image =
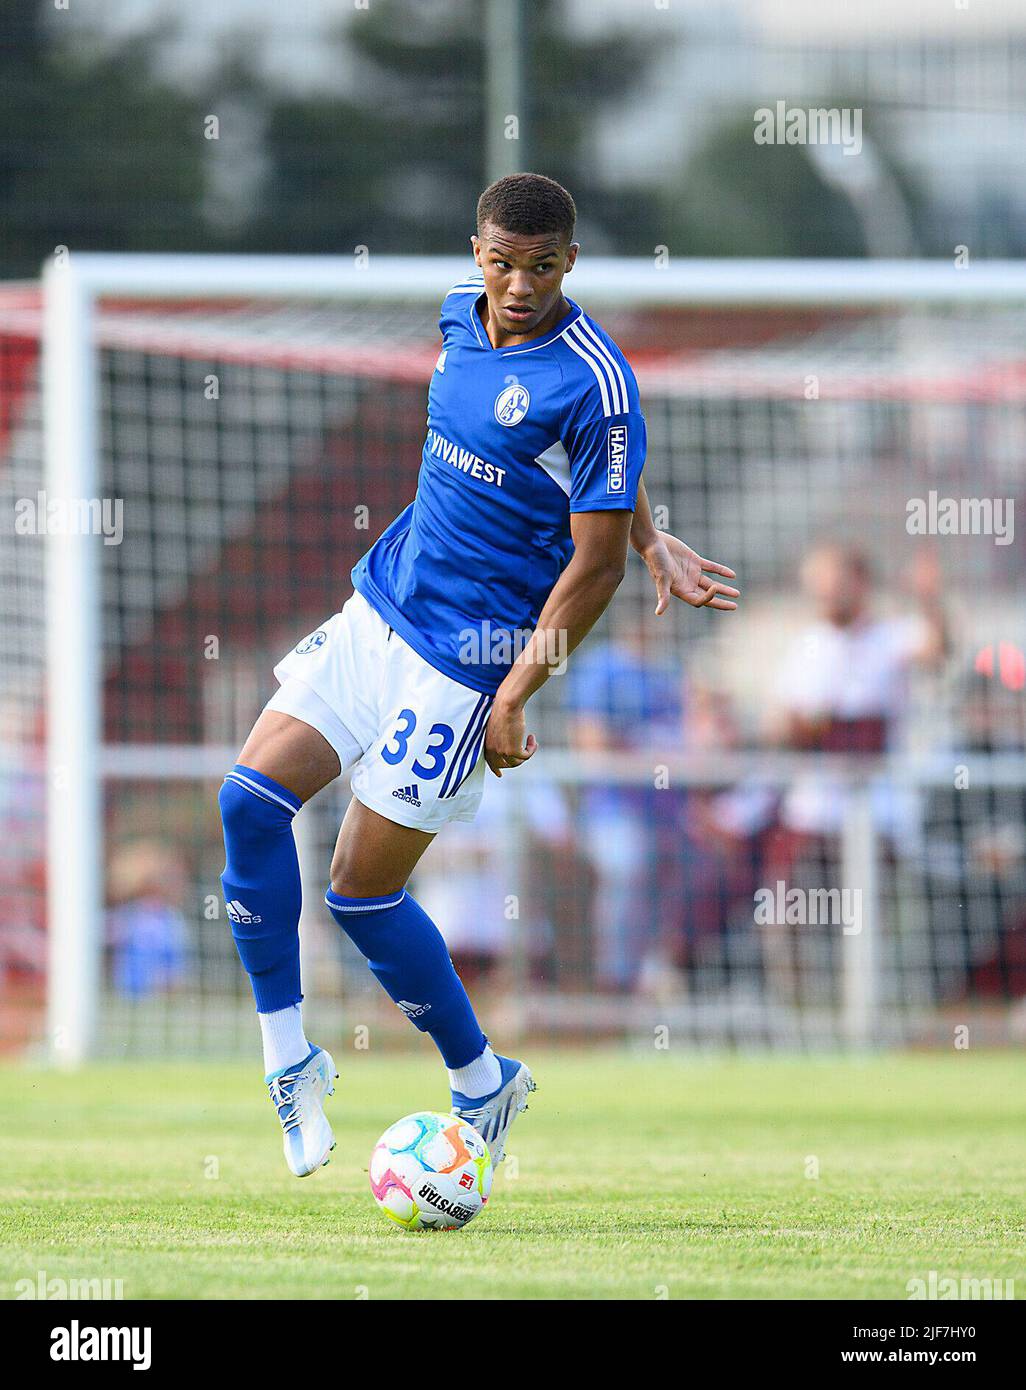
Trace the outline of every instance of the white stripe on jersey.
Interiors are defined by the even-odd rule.
[[[605,344],[590,325],[582,317],[579,321],[580,331],[593,341],[596,350],[612,367],[618,381],[620,406],[618,410],[614,408],[614,413],[627,413],[629,409],[629,401],[626,381],[620,366]],[[614,382],[613,395],[616,399],[616,383]]]
[[[564,337],[568,346],[591,367],[599,386],[604,415],[609,416],[629,412],[629,399],[627,385],[623,372],[618,362],[590,325],[585,322],[583,313],[579,313],[557,337]],[[479,272],[454,286],[447,294],[481,293],[484,287],[483,272]],[[518,355],[551,345],[555,338],[545,337],[539,342],[503,351],[503,356]],[[479,344],[484,345],[477,322],[471,323]]]
[[[574,324],[570,326],[564,336],[568,346],[591,367],[599,386],[604,415],[609,416],[615,412],[611,408],[609,390],[607,384],[607,376],[608,368],[596,358],[588,348],[579,344],[575,339],[575,334],[573,330],[577,329],[580,320],[575,320]]]
[[[575,336],[578,342],[590,352],[602,369],[609,385],[612,415],[626,412],[626,386],[624,382],[624,398],[622,402],[618,383],[607,354],[602,351],[602,345],[586,327],[583,317],[575,324]]]
[[[570,493],[571,483],[569,459],[563,444],[558,440],[535,459],[536,463],[546,472],[568,497]]]
[[[538,342],[533,342],[526,346],[502,350],[502,356],[519,355],[550,346],[560,338],[566,335],[581,316],[580,311],[574,320],[558,333],[551,336],[542,337]]]

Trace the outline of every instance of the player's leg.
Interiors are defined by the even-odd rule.
[[[222,882],[229,920],[242,964],[250,977],[263,1041],[265,1077],[283,1129],[285,1157],[294,1174],[304,1177],[326,1162],[334,1140],[321,1103],[333,1090],[335,1067],[330,1055],[306,1041],[302,1022],[299,941],[301,881],[292,821],[300,806],[341,773],[341,755],[311,723],[270,707],[260,715],[233,769],[227,774],[219,796],[226,853]]]
[[[226,865],[222,880],[229,919],[243,966],[249,974],[261,1020],[289,1011],[276,1027],[264,1027],[266,1070],[274,1072],[303,1058],[295,1054],[304,1042],[298,1008],[301,999],[298,926],[301,907],[300,872],[292,822],[301,805],[340,774],[340,760],[335,750],[317,730],[301,720],[276,709],[263,710],[232,769],[227,775],[219,795],[226,850]]]
[[[333,915],[366,958],[372,972],[405,1015],[431,1037],[452,1071],[475,1063],[489,1048],[464,988],[455,971],[441,933],[405,887],[419,859],[434,838],[433,834],[389,820],[353,797],[343,821],[332,864],[331,886],[325,898]],[[497,1068],[484,1063],[485,1081],[497,1078]]]
[[[397,823],[369,808],[354,796],[339,834],[326,901],[334,917],[368,961],[371,971],[414,1026],[432,1038],[447,1067],[454,1109],[478,1128],[497,1162],[501,1160],[508,1130],[515,1114],[526,1107],[526,1095],[534,1087],[529,1071],[521,1062],[494,1054],[483,1032],[439,930],[404,886],[435,834]]]
[[[286,1158],[293,1172],[303,1177],[325,1161],[333,1142],[321,1102],[333,1090],[334,1064],[328,1055],[306,1041],[302,1022],[298,923],[301,909],[300,872],[291,821],[299,807],[361,757],[376,735],[376,702],[389,627],[356,595],[281,659],[273,670],[281,685],[256,724],[220,794],[226,846],[225,895],[240,957],[251,978],[263,1037],[268,1086],[283,1128]]]

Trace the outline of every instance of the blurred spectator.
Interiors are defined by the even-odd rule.
[[[472,823],[452,822],[436,840],[415,873],[417,899],[442,931],[457,971],[467,986],[498,984],[500,971],[508,964],[513,945],[512,931],[520,932],[524,950],[532,960],[548,950],[555,932],[532,883],[514,879],[515,863],[508,849],[513,833],[522,833],[529,839],[519,863],[530,866],[532,880],[548,880],[552,874],[536,873],[541,857],[571,850],[571,826],[563,795],[554,784],[535,778],[519,801],[526,823],[515,827],[510,820],[509,783],[487,773],[479,812]]]
[[[1026,807],[1022,785],[994,785],[979,764],[983,757],[1003,754],[1020,760],[1026,752],[1026,692],[1005,686],[1000,679],[974,671],[962,682],[962,740],[954,752],[955,765],[964,770],[950,787],[936,789],[929,799],[924,828],[923,864],[937,995],[948,1000],[963,999],[967,994],[999,1000],[1026,996]]]
[[[20,768],[6,751],[0,753],[0,876],[5,887],[0,899],[0,984],[9,985],[15,977],[22,983],[42,980],[46,967],[45,898],[45,862],[42,849],[45,820],[45,778],[41,773]]]
[[[748,890],[751,877],[751,864],[746,866],[731,837],[717,833],[716,814],[724,795],[709,787],[697,786],[688,792],[684,834],[676,852],[679,877],[673,937],[668,944],[670,957],[677,974],[677,994],[686,986],[694,969],[722,965],[725,958],[725,937],[739,916],[735,906]],[[740,727],[727,694],[700,681],[688,681],[683,747],[687,753],[707,758],[717,753],[738,750],[742,741]],[[746,933],[750,926],[750,910],[741,919]]]
[[[939,567],[935,555],[921,551],[905,579],[911,609],[896,618],[875,615],[873,581],[867,557],[855,546],[833,543],[811,550],[802,567],[803,590],[816,615],[784,654],[779,671],[768,681],[772,703],[766,730],[769,742],[786,749],[861,757],[881,754],[897,745],[907,710],[911,669],[939,667],[948,648]],[[752,878],[745,893],[783,881],[790,886],[796,874],[814,875],[816,887],[839,886],[839,840],[850,802],[844,782],[823,770],[799,774],[783,793],[766,784],[747,783],[716,798],[706,825],[735,843],[739,863],[751,865]],[[802,967],[792,928],[774,923],[763,928],[763,963],[776,997],[796,1001]],[[916,800],[877,780],[872,789],[874,824],[890,844],[915,827]],[[832,939],[821,941],[819,978],[825,982],[834,976],[826,956],[836,945]],[[809,942],[804,960],[816,961],[817,944]]]
[[[13,701],[0,701],[0,881],[4,882],[0,902],[0,1049],[20,1046],[39,1033],[45,1009],[44,991],[47,948],[45,925],[45,864],[43,856],[46,780],[40,764],[28,744],[15,756],[24,733],[18,722],[19,709]]]
[[[644,623],[621,624],[612,640],[582,649],[568,668],[565,703],[570,719],[571,746],[582,753],[651,752],[653,777],[646,787],[594,781],[581,788],[578,831],[596,876],[591,917],[597,985],[618,992],[640,986],[650,992],[667,967],[665,923],[672,918],[672,870],[683,832],[684,793],[677,788],[656,786],[656,766],[669,751],[680,751],[683,700],[681,672],[650,655]]]
[[[812,550],[802,568],[803,588],[818,616],[796,639],[785,656],[775,682],[776,707],[769,719],[769,741],[795,750],[877,755],[895,746],[908,704],[908,674],[913,665],[938,666],[946,651],[946,630],[940,600],[940,571],[934,556],[922,554],[907,579],[915,610],[898,617],[880,617],[873,613],[873,582],[867,557],[855,547],[833,544]],[[830,835],[841,831],[847,802],[842,787],[821,774],[798,779],[785,796],[780,811],[780,824],[799,835]],[[903,809],[892,795],[883,789],[877,803],[878,825],[892,832],[899,828]]]
[[[156,840],[140,840],[122,846],[113,853],[109,870],[109,898],[111,907],[107,917],[107,940],[111,955],[112,981],[117,992],[126,998],[138,999],[177,988],[185,979],[187,967],[187,929],[181,906],[185,896],[186,878],[184,866],[174,853]]]

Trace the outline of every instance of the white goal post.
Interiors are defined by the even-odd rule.
[[[52,506],[98,497],[102,488],[98,459],[96,315],[101,301],[111,298],[166,302],[212,298],[433,304],[467,272],[463,257],[321,257],[72,253],[44,269],[43,406],[46,495]],[[90,1055],[95,1037],[103,936],[103,868],[102,605],[99,538],[52,531],[46,537],[48,980],[49,1039],[55,1064],[74,1067]],[[567,288],[588,307],[765,307],[913,305],[997,305],[1026,302],[1026,264],[981,261],[964,267],[938,262],[883,261],[669,260],[583,258]],[[857,1034],[869,1025],[857,1015],[871,1008],[872,990],[861,975],[848,988]],[[872,960],[868,946],[858,959]]]

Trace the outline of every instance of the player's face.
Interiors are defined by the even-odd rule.
[[[532,235],[510,233],[486,224],[479,237],[472,237],[477,264],[482,268],[490,317],[502,334],[521,337],[546,330],[565,313],[561,282],[576,260],[578,245],[555,233]]]
[[[864,575],[840,552],[830,548],[814,552],[807,558],[803,571],[805,586],[821,615],[829,622],[838,626],[848,626],[860,616],[868,599],[867,586]]]

